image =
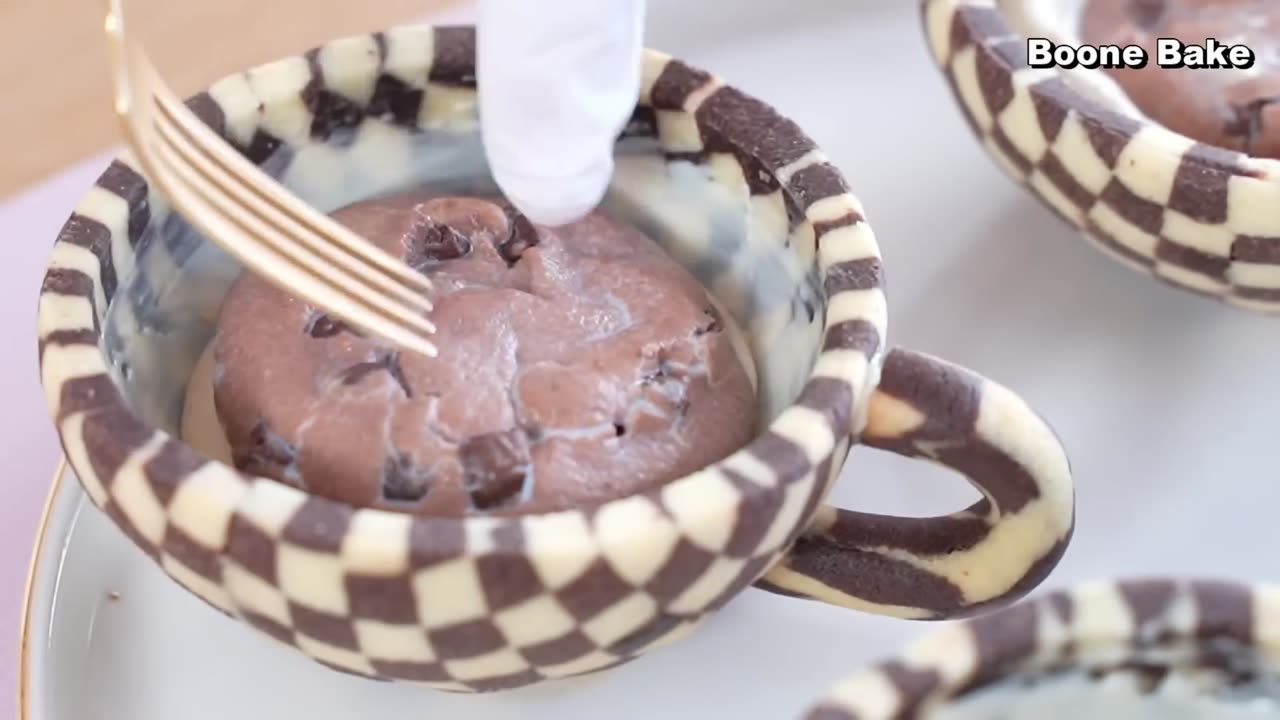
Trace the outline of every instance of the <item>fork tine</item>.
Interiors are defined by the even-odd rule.
[[[248,237],[247,230],[240,223],[244,218],[217,210],[205,204],[201,177],[193,173],[184,173],[185,168],[182,162],[160,147],[163,141],[157,136],[142,146],[142,152],[151,158],[156,180],[182,214],[204,231],[229,240],[227,250],[243,263],[259,272],[272,282],[310,303],[323,308],[356,327],[410,350],[432,357],[438,354],[436,347],[426,336],[434,327],[424,332],[410,325],[383,315],[386,306],[395,304],[384,298],[372,307],[316,275],[280,256],[270,244],[255,241],[237,242],[233,240]]]
[[[245,206],[253,206],[258,215],[268,219],[310,250],[388,292],[398,294],[408,303],[421,305],[428,311],[431,306],[424,293],[432,287],[429,279],[358,235],[335,237],[325,235],[330,228],[317,226],[329,224],[312,222],[312,217],[325,217],[308,206],[308,218],[299,218],[280,205],[276,186],[260,187],[244,179],[236,169],[221,162],[216,153],[204,142],[207,138],[195,137],[190,126],[182,122],[178,116],[188,112],[184,105],[179,113],[171,103],[157,102],[156,124],[163,121],[185,137],[186,146],[199,153],[208,161],[205,174],[215,179],[225,192],[236,196]],[[386,273],[374,258],[394,265],[412,274],[412,283],[403,282],[400,272]],[[334,221],[332,225],[344,227]]]
[[[104,23],[104,30],[107,37],[113,92],[113,108],[121,122],[123,130],[131,146],[139,138],[138,129],[145,124],[139,114],[143,109],[134,107],[133,79],[130,73],[123,14],[118,0],[106,0],[107,12]]]
[[[403,347],[433,357],[438,351],[428,337],[435,328],[426,318],[384,294],[375,293],[362,284],[354,284],[356,298],[334,281],[352,279],[303,251],[302,258],[313,261],[305,266],[290,262],[287,250],[296,250],[298,242],[261,215],[235,211],[241,208],[234,198],[212,186],[213,180],[182,161],[184,149],[207,170],[210,161],[199,154],[199,145],[176,130],[167,136],[162,130],[174,123],[155,111],[155,91],[168,92],[141,48],[128,45],[119,0],[107,0],[108,12],[103,26],[109,41],[116,113],[141,165],[180,212],[228,250],[245,265],[257,271],[277,285],[330,312],[357,327]],[[268,200],[281,196],[293,206],[293,219],[313,227],[316,218],[338,228],[346,247],[361,250],[353,254],[357,264],[363,258],[410,281],[412,285],[430,287],[429,281],[389,255],[365,252],[377,248],[275,185],[273,180],[233,151],[179,101],[177,115],[195,121],[195,131],[212,136],[207,144],[225,156],[230,151],[232,167],[219,169],[235,171],[244,165],[269,192],[257,205],[272,209]],[[222,205],[211,208],[209,198]],[[350,260],[337,266],[350,268]],[[327,247],[321,234],[319,246]],[[405,300],[425,299],[415,295]]]
[[[395,278],[403,284],[423,290],[429,290],[431,286],[429,279],[334,220],[320,213],[288,191],[282,189],[276,181],[232,148],[189,110],[154,74],[152,70],[151,90],[158,99],[158,107],[199,147],[243,185],[274,205],[277,210],[299,225],[305,226],[354,259],[381,270]]]
[[[159,126],[163,123],[186,136],[181,146],[190,151],[185,153],[195,163],[195,153],[216,164],[204,163],[205,175],[211,177],[227,193],[237,197],[240,204],[284,231],[284,237],[305,247],[309,251],[295,255],[306,259],[309,255],[321,255],[335,266],[346,270],[385,292],[398,296],[405,304],[420,307],[424,313],[433,308],[425,293],[431,286],[427,278],[357,235],[346,231],[358,244],[369,247],[365,257],[378,257],[412,276],[412,289],[399,282],[399,275],[392,277],[353,257],[330,238],[315,235],[317,231],[273,205],[279,192],[267,198],[247,184],[234,168],[229,168],[210,157],[215,149],[229,151],[243,166],[258,169],[233,150],[197,120],[209,143],[202,147],[199,139],[191,138],[191,127],[184,127],[176,122],[174,115],[191,114],[179,101],[180,112],[158,101],[149,107],[152,125]],[[144,55],[134,54],[136,75],[144,77],[149,90],[154,93],[168,94]],[[307,206],[307,214],[329,220]],[[270,190],[279,190],[271,179]],[[346,229],[334,220],[331,225]]]
[[[171,175],[183,181],[194,193],[195,199],[187,202],[188,206],[203,202],[232,217],[231,223],[240,227],[246,233],[262,242],[271,250],[335,287],[341,288],[343,293],[357,297],[364,305],[378,309],[411,327],[428,334],[434,332],[434,326],[418,310],[346,276],[342,269],[324,262],[293,245],[289,236],[259,216],[242,210],[235,200],[222,191],[204,172],[203,159],[191,156],[191,148],[185,148],[170,135],[172,129],[156,123],[152,128],[155,132],[157,154],[170,164]],[[233,244],[235,235],[224,239],[225,244]]]
[[[247,242],[228,242],[228,250],[244,263],[289,290],[365,331],[425,355],[436,356],[436,348],[426,336],[435,330],[434,325],[420,315],[390,303],[386,297],[366,292],[364,298],[372,307],[348,295],[343,289],[325,281],[324,276],[337,277],[329,266],[321,265],[320,278],[281,259],[278,247],[256,244],[252,237],[246,237],[246,228],[237,228],[233,218],[244,219],[242,214],[223,215],[200,204],[199,195],[182,177],[187,165],[162,151],[147,151],[166,147],[162,136],[152,137],[147,121],[155,122],[151,102],[136,102],[136,96],[147,96],[148,65],[144,54],[123,45],[123,19],[113,9],[104,23],[112,44],[115,75],[115,109],[133,146],[137,149],[138,161],[179,210],[212,237],[233,241],[236,237]],[[226,197],[210,191],[206,178],[192,177],[198,181],[206,180],[206,196]],[[142,54],[142,69],[132,62]],[[387,317],[388,310],[397,320]]]
[[[166,122],[166,114],[161,110],[152,119],[153,126],[166,135],[167,143],[183,155],[187,162],[218,187],[222,194],[233,197],[234,207],[242,208],[280,231],[279,237],[292,246],[302,246],[302,250],[294,249],[288,253],[300,262],[316,262],[316,254],[327,260],[333,269],[347,272],[355,276],[351,281],[374,285],[382,292],[394,296],[406,305],[416,307],[425,312],[432,310],[432,304],[426,295],[405,286],[374,268],[354,261],[324,238],[315,236],[314,232],[286,216],[282,217],[268,200],[256,196],[243,185],[238,178],[211,160],[203,150],[171,122]]]

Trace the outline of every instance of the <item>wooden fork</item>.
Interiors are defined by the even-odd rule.
[[[426,277],[297,197],[240,154],[199,119],[163,82],[141,46],[127,39],[121,0],[107,0],[106,33],[111,54],[115,112],[120,117],[126,138],[146,175],[182,216],[248,268],[284,290],[362,330],[398,346],[433,357],[438,352],[430,339],[436,328],[425,316],[433,308],[425,293],[432,287]]]

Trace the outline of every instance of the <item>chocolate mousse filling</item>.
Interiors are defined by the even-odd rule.
[[[236,467],[345,503],[425,514],[544,512],[588,505],[650,489],[718,461],[750,441],[756,430],[756,402],[751,372],[707,291],[650,238],[600,212],[560,228],[537,227],[500,199],[438,196],[411,192],[353,204],[334,213],[336,219],[432,278],[437,358],[392,349],[246,272],[234,283],[219,314],[214,349],[214,404]]]
[[[1203,44],[1210,38],[1230,45],[1243,44],[1252,49],[1257,61],[1248,69],[1199,69],[1162,67],[1152,60],[1143,68],[1105,70],[1142,112],[1165,127],[1203,143],[1256,156],[1280,159],[1280,3],[1275,0],[1089,0],[1083,16],[1081,40],[1089,45],[1137,45],[1143,47],[1151,58],[1156,58],[1156,43],[1159,38],[1175,38],[1187,44]]]

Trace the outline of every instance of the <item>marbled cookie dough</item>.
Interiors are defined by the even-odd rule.
[[[1280,685],[1249,677],[1223,677],[1212,671],[1173,670],[1154,664],[1146,664],[1098,677],[1079,672],[1064,673],[1039,679],[1032,684],[1021,684],[1011,681],[992,686],[956,700],[928,716],[929,720],[1144,720],[1280,720]],[[1207,689],[1225,682],[1228,688]]]
[[[1275,0],[1089,0],[1083,15],[1081,41],[1093,45],[1140,45],[1152,60],[1143,68],[1106,70],[1144,114],[1165,127],[1207,144],[1261,157],[1280,158],[1280,3]],[[1156,63],[1156,40],[1169,37],[1201,45],[1209,37],[1226,44],[1244,44],[1253,50],[1257,59],[1253,68],[1216,70],[1163,68]]]
[[[696,280],[642,233],[598,213],[562,228],[538,228],[500,201],[408,193],[351,205],[334,217],[432,277],[438,358],[431,359],[386,348],[247,273],[232,286],[219,317],[215,344],[214,403],[237,467],[352,505],[430,514],[537,512],[576,507],[641,491],[702,468],[745,445],[756,433],[756,404],[751,369],[742,361],[725,319]]]
[[[1080,584],[949,626],[921,639],[906,652],[838,684],[805,715],[806,720],[853,720],[888,717],[914,720],[1280,720],[1280,668],[1273,619],[1280,608],[1280,590],[1270,585],[1248,585],[1218,580],[1139,578]]]

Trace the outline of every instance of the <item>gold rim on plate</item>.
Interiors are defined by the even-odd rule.
[[[30,720],[30,668],[29,664],[33,605],[32,601],[37,571],[41,564],[53,507],[67,469],[66,455],[60,455],[53,476],[35,536],[34,546],[28,568],[21,613],[18,644],[19,654],[18,662],[17,715],[18,720]]]

